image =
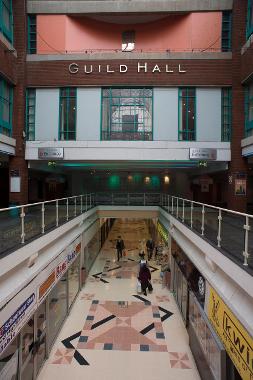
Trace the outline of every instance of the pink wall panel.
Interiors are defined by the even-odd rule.
[[[221,47],[222,20],[222,13],[220,12],[208,13],[192,13],[191,16],[192,28],[191,26],[192,32],[192,46],[199,49],[203,50],[209,47],[211,48],[206,50],[211,50],[219,51]]]
[[[135,25],[113,24],[94,20],[84,17],[52,16],[38,16],[38,53],[52,53],[56,50],[71,53],[83,52],[86,50],[121,50],[121,35],[123,31],[130,30],[135,30],[136,38],[136,42],[135,46],[136,50],[151,51],[162,51],[169,50],[174,51],[211,50],[215,50],[220,49],[221,41],[221,32],[222,14],[218,12],[212,13],[195,13],[184,15],[173,15],[158,21]]]
[[[37,50],[38,54],[55,54],[58,52],[65,52],[66,48],[65,49],[66,43],[66,28],[67,16],[63,15],[37,15]]]

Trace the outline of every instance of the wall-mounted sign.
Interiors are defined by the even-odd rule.
[[[246,189],[247,183],[246,179],[235,179],[235,195],[241,195],[246,196]]]
[[[12,300],[3,311],[2,314],[3,314],[2,321],[4,321],[0,328],[0,355],[9,344],[18,334],[22,327],[30,316],[36,305],[36,296],[33,291],[29,296],[21,301],[20,299],[20,295],[18,295],[14,298],[16,302]],[[15,307],[14,311],[10,315],[11,307]],[[31,289],[31,286],[27,288]]]
[[[211,286],[210,290],[208,306],[208,316],[225,347],[227,352],[237,369],[243,380],[253,380],[253,339],[227,306]]]
[[[117,73],[128,73],[128,65],[124,64],[113,65],[105,64],[96,64],[98,65],[90,64],[85,64],[81,66],[77,63],[71,63],[68,67],[69,73],[72,74],[82,73],[85,74],[92,74],[92,73],[96,74],[100,73],[104,74],[106,73],[110,74]],[[171,64],[165,63],[167,64],[152,64],[152,65],[147,62],[136,62],[136,73],[167,73],[169,74],[178,73],[182,74],[187,72],[186,71],[181,64],[175,65],[172,68]]]
[[[157,226],[157,230],[160,235],[164,241],[164,242],[168,243],[168,232],[165,227],[164,227],[160,221],[158,221]]]
[[[64,157],[64,148],[38,148],[38,158],[46,160],[51,159],[57,160],[58,159],[63,159]]]
[[[193,160],[216,160],[217,158],[217,151],[216,149],[206,148],[190,148],[189,153],[189,158]]]

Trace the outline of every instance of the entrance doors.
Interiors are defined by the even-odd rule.
[[[35,314],[29,320],[22,330],[21,335],[21,352],[20,363],[21,367],[20,376],[20,380],[34,380],[36,377],[46,357],[46,302],[43,302],[39,307]]]

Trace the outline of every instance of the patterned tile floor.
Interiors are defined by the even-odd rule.
[[[144,380],[162,379],[171,380],[177,379],[184,380],[200,380],[198,372],[188,344],[188,336],[173,297],[167,289],[162,287],[157,268],[155,262],[150,261],[154,291],[147,296],[137,295],[136,290],[136,274],[138,270],[138,240],[148,237],[148,232],[144,221],[128,221],[116,220],[112,230],[92,269],[85,286],[80,293],[69,316],[64,324],[48,359],[39,375],[39,380],[52,380],[56,378],[63,380],[96,380],[102,378],[106,380],[125,380],[129,379]],[[123,238],[127,249],[127,255],[118,264],[113,242],[120,233]]]

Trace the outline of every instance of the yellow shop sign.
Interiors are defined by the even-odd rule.
[[[208,307],[208,316],[225,347],[227,352],[241,376],[243,380],[253,380],[253,339],[215,291],[215,290],[210,287],[210,291]]]

